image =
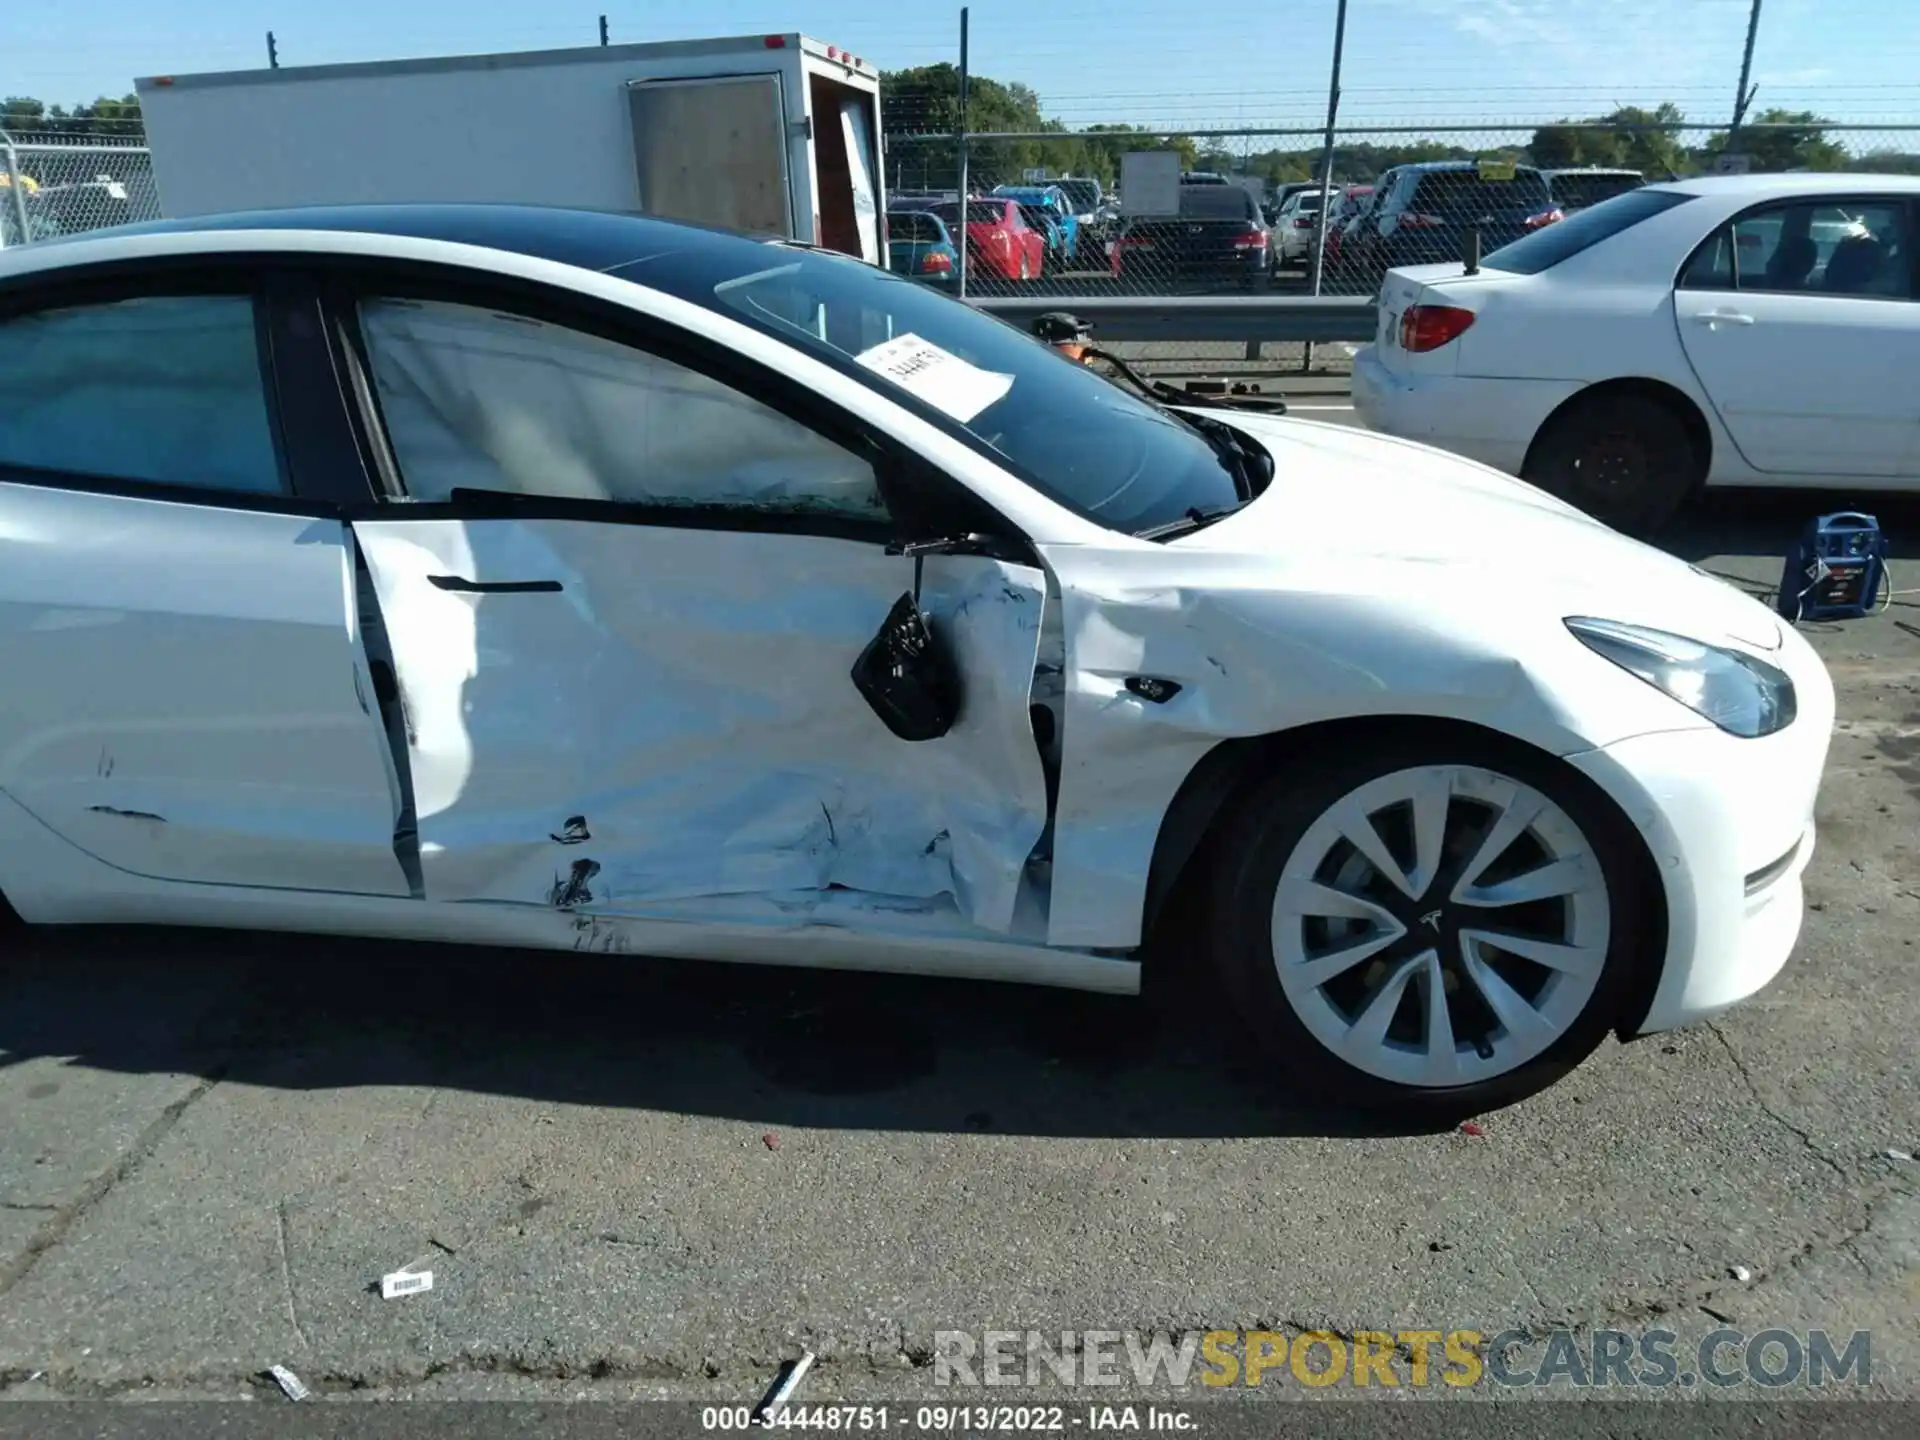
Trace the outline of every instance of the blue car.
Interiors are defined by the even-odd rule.
[[[991,192],[994,197],[1009,199],[1019,204],[1029,223],[1043,230],[1048,237],[1050,263],[1062,269],[1071,268],[1079,247],[1079,222],[1069,198],[1058,185],[1001,185]]]
[[[940,287],[954,284],[959,254],[950,232],[941,217],[919,210],[890,209],[888,216],[889,268],[895,273]]]

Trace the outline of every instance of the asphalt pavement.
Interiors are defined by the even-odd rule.
[[[998,986],[245,934],[117,931],[11,934],[0,946],[0,1397],[249,1397],[284,1404],[262,1371],[281,1363],[323,1397],[655,1396],[751,1402],[788,1358],[813,1350],[807,1399],[955,1397],[934,1387],[935,1332],[959,1329],[1360,1331],[1609,1329],[1871,1331],[1871,1394],[1920,1398],[1920,1076],[1913,1039],[1920,1030],[1920,524],[1893,516],[1899,596],[1884,616],[1808,629],[1841,693],[1804,936],[1790,968],[1762,997],[1707,1026],[1602,1051],[1565,1083],[1463,1134],[1357,1126],[1242,1059],[1220,997],[1189,981],[1132,1001]],[[1774,584],[1787,535],[1821,499],[1720,499],[1690,518],[1672,543],[1689,558],[1760,592]],[[431,1291],[386,1301],[378,1278],[408,1265],[434,1272]],[[1299,398],[1303,417],[1351,423],[1342,396]]]

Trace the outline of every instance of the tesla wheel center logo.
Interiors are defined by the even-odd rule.
[[[1436,909],[1419,916],[1419,923],[1436,932],[1439,930],[1443,911]]]

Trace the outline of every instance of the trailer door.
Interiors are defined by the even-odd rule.
[[[640,207],[645,214],[757,233],[792,237],[795,233],[788,180],[787,121],[782,77],[776,73],[707,78],[672,78],[627,83]]]
[[[862,257],[870,263],[878,264],[882,261],[878,205],[872,158],[873,152],[867,97],[852,94],[841,99],[841,120],[847,155],[854,216]]]

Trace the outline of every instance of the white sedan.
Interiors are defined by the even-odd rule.
[[[1793,174],[1699,179],[1633,189],[1487,255],[1476,274],[1453,262],[1390,271],[1380,291],[1377,338],[1355,356],[1353,391],[1357,411],[1375,429],[1441,446],[1526,478],[1622,528],[1643,534],[1656,528],[1700,485],[1897,489],[1920,479],[1920,414],[1912,383],[1920,368],[1920,323],[1914,245],[1920,176]]]
[[[1640,1036],[1708,1016],[1767,984],[1794,948],[1834,696],[1820,660],[1760,603],[1505,476],[1428,449],[1293,419],[1167,409],[966,306],[847,258],[614,214],[428,206],[302,211],[160,223],[27,248],[0,261],[0,865],[0,889],[26,922],[192,924],[955,975],[1133,992],[1147,963],[1186,967],[1311,1095],[1436,1117],[1510,1102],[1563,1074],[1610,1032]]]

